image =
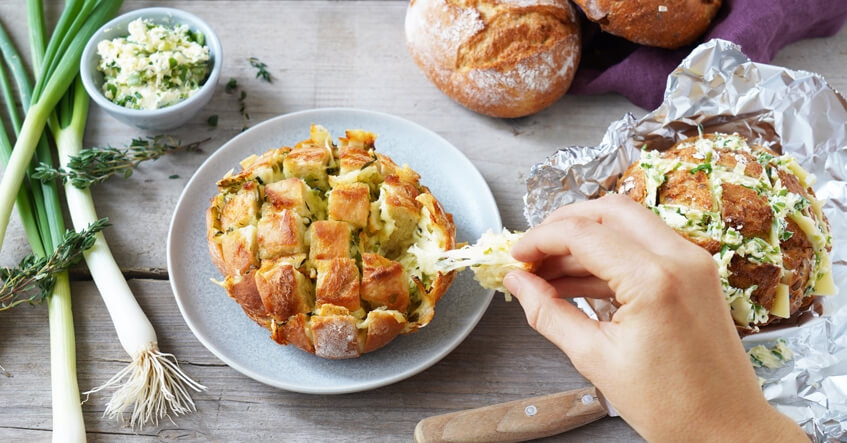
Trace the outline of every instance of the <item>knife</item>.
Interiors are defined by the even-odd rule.
[[[568,431],[608,416],[617,416],[618,414],[594,386],[591,387],[514,401],[424,418],[417,424],[414,434],[415,443],[458,442],[517,442],[551,436]]]

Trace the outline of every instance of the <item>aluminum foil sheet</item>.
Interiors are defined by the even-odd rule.
[[[612,123],[597,146],[573,146],[561,148],[543,162],[533,167],[527,180],[524,213],[530,227],[538,224],[551,212],[562,205],[599,196],[613,189],[617,179],[632,162],[639,158],[639,150],[646,144],[652,148],[668,148],[681,139],[703,132],[736,132],[776,151],[794,155],[802,166],[818,178],[814,187],[817,196],[826,201],[824,211],[831,225],[833,274],[840,293],[822,300],[822,314],[808,316],[796,325],[761,332],[744,338],[747,349],[759,344],[771,347],[779,340],[785,340],[795,357],[779,369],[756,369],[763,382],[763,392],[771,404],[797,421],[814,442],[847,442],[847,213],[847,100],[818,74],[753,62],[744,55],[743,49],[728,41],[716,39],[700,45],[669,76],[662,106],[639,119],[629,114]],[[607,316],[603,306],[579,300],[577,304],[597,319]]]

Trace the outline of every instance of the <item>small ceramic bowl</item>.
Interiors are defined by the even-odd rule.
[[[84,86],[92,100],[114,118],[126,124],[148,131],[163,131],[173,129],[183,125],[193,118],[210,100],[215,92],[222,66],[222,49],[219,39],[212,29],[201,19],[187,12],[171,8],[154,7],[135,10],[122,15],[108,22],[95,33],[86,45],[81,58],[80,73]],[[205,44],[209,47],[211,71],[206,81],[197,92],[185,100],[173,105],[153,110],[139,110],[122,107],[106,98],[102,91],[105,75],[96,69],[100,58],[96,51],[99,42],[129,35],[128,24],[139,18],[145,18],[155,24],[170,26],[186,23],[192,31],[198,31],[205,36]]]

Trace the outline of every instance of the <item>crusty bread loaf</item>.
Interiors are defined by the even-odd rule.
[[[745,138],[735,134],[710,134],[682,140],[670,149],[662,152],[646,150],[618,181],[617,190],[652,209],[680,234],[709,251],[715,258],[732,315],[742,335],[755,331],[761,326],[782,321],[798,314],[812,303],[816,295],[834,294],[830,257],[831,239],[828,222],[822,211],[822,202],[816,198],[811,186],[814,177],[806,173],[792,156],[777,154],[761,146],[748,144]]]
[[[603,31],[642,45],[673,49],[693,43],[699,37],[705,33],[721,6],[723,0],[573,0],[580,7],[588,19],[599,24]]]
[[[220,284],[250,318],[271,332],[271,337],[280,344],[290,344],[322,357],[332,359],[352,358],[383,347],[398,335],[414,331],[432,321],[436,304],[452,283],[455,272],[425,272],[407,251],[412,245],[431,250],[447,250],[455,248],[455,226],[451,216],[420,181],[419,175],[406,165],[400,167],[387,156],[375,151],[376,134],[360,130],[348,130],[336,145],[325,128],[313,124],[309,140],[248,157],[241,162],[242,171],[229,173],[218,182],[218,193],[212,197],[206,216],[206,236],[212,260],[224,277]]]
[[[574,8],[568,0],[481,0],[472,2],[460,0],[412,0],[407,10],[405,25],[406,40],[412,57],[427,77],[445,94],[469,109],[489,116],[511,118],[526,116],[547,108],[562,96],[570,86],[580,60],[581,40],[579,21]]]

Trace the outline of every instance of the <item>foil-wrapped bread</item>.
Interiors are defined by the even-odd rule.
[[[391,158],[375,151],[376,134],[361,130],[349,130],[335,143],[326,128],[314,124],[310,131],[310,139],[243,159],[240,172],[230,172],[217,183],[218,193],[212,197],[206,218],[207,240],[212,261],[225,277],[219,283],[240,306],[248,317],[269,330],[273,340],[330,359],[352,358],[379,349],[401,334],[411,333],[431,322],[436,304],[452,283],[456,273],[422,270],[415,256],[406,252],[411,247],[446,250],[455,248],[455,226],[451,216],[420,181],[420,175],[406,165],[398,166]]]
[[[822,203],[813,192],[814,175],[808,174],[791,155],[779,155],[762,146],[749,144],[741,135],[716,133],[684,139],[666,151],[642,150],[641,158],[630,166],[617,183],[616,192],[626,195],[650,208],[680,234],[713,254],[733,318],[742,335],[757,332],[761,326],[785,321],[808,309],[818,295],[835,294],[829,254],[832,243],[828,222],[822,211]]]

